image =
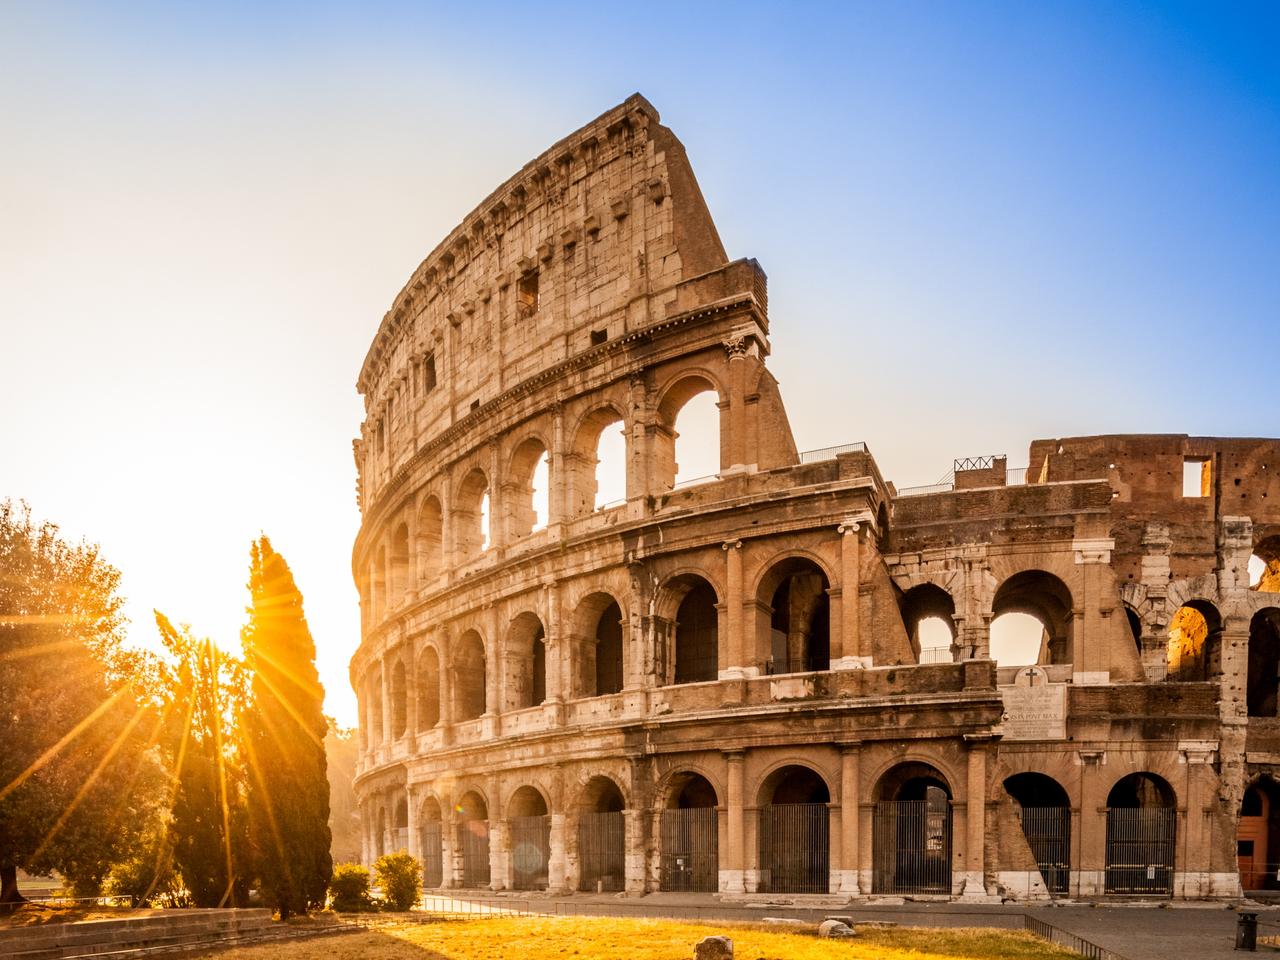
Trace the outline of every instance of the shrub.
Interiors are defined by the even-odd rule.
[[[357,863],[343,863],[334,866],[329,885],[332,910],[343,912],[356,912],[376,909],[370,895],[370,877],[368,869]]]
[[[421,866],[416,858],[405,852],[385,854],[376,861],[375,868],[377,882],[382,892],[385,909],[401,911],[409,910],[418,902],[422,888],[422,875]]]

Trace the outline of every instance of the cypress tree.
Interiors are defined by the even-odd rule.
[[[322,711],[323,691],[315,665],[315,647],[303,613],[302,598],[287,564],[263,535],[251,548],[249,618],[241,636],[251,691],[240,726],[248,769],[248,804],[250,843],[262,896],[284,918],[323,906],[332,868],[330,852],[329,796],[324,745],[327,723]]]

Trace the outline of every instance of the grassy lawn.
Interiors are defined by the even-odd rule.
[[[1078,955],[1033,938],[1030,934],[981,928],[961,929],[899,928],[869,931],[852,941],[819,940],[809,927],[786,931],[762,925],[711,924],[658,920],[581,917],[491,917],[412,923],[386,923],[369,932],[337,938],[240,948],[218,953],[219,960],[361,960],[568,960],[692,960],[695,944],[706,935],[728,935],[735,941],[735,960],[905,960],[1006,958],[1020,960],[1078,960]]]

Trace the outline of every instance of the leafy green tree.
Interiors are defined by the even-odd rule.
[[[174,857],[194,904],[200,907],[230,906],[245,902],[248,870],[247,839],[243,768],[235,748],[234,725],[244,697],[244,664],[206,639],[194,637],[188,627],[176,627],[158,610],[155,615],[161,638],[174,663],[162,667],[165,711],[168,721],[167,744],[171,770],[175,771],[170,829]]]
[[[375,874],[387,910],[406,911],[410,909],[418,902],[422,889],[422,867],[416,858],[406,852],[384,854],[375,862]]]
[[[332,909],[341,912],[360,912],[376,909],[370,894],[370,876],[367,868],[357,863],[339,863],[334,867],[329,886]]]
[[[0,905],[20,902],[15,875],[19,868],[38,874],[59,871],[79,890],[98,886],[113,865],[136,849],[162,783],[158,757],[159,716],[147,706],[146,661],[122,649],[125,627],[117,570],[102,559],[95,545],[66,543],[54,524],[33,522],[28,505],[0,501]]]
[[[323,692],[315,665],[315,647],[303,613],[302,598],[287,564],[264,536],[252,545],[249,586],[251,601],[242,638],[246,664],[251,679],[249,696],[240,723],[247,767],[249,828],[256,873],[264,899],[279,910],[282,919],[323,906],[332,870],[330,850],[329,797],[324,742],[327,726],[322,710]]]

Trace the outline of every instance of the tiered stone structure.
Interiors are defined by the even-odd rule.
[[[1160,436],[1035,441],[1021,483],[997,457],[966,463],[942,489],[897,492],[862,444],[798,455],[769,358],[766,276],[754,260],[728,261],[681,144],[638,94],[553,146],[490,195],[416,269],[380,326],[357,381],[368,413],[355,449],[363,521],[352,559],[362,599],[363,639],[350,667],[361,710],[358,787],[366,859],[401,846],[424,859],[429,886],[874,894],[972,897],[1119,894],[1236,896],[1245,864],[1236,844],[1259,815],[1272,830],[1269,780],[1280,761],[1276,699],[1280,596],[1249,587],[1250,555],[1280,564],[1280,442]],[[713,390],[720,413],[720,473],[706,482],[676,487],[675,422],[686,401]],[[999,666],[989,655],[992,620],[1009,612],[1035,615],[1045,630],[1035,669]],[[626,437],[626,500],[597,507],[596,449],[603,429],[620,420]],[[548,519],[538,526],[533,479],[540,460],[549,468]],[[933,617],[950,630],[950,648],[925,649],[920,625]],[[1188,607],[1202,618],[1170,642],[1170,624]],[[1183,496],[1184,471],[1202,469],[1203,490]]]

